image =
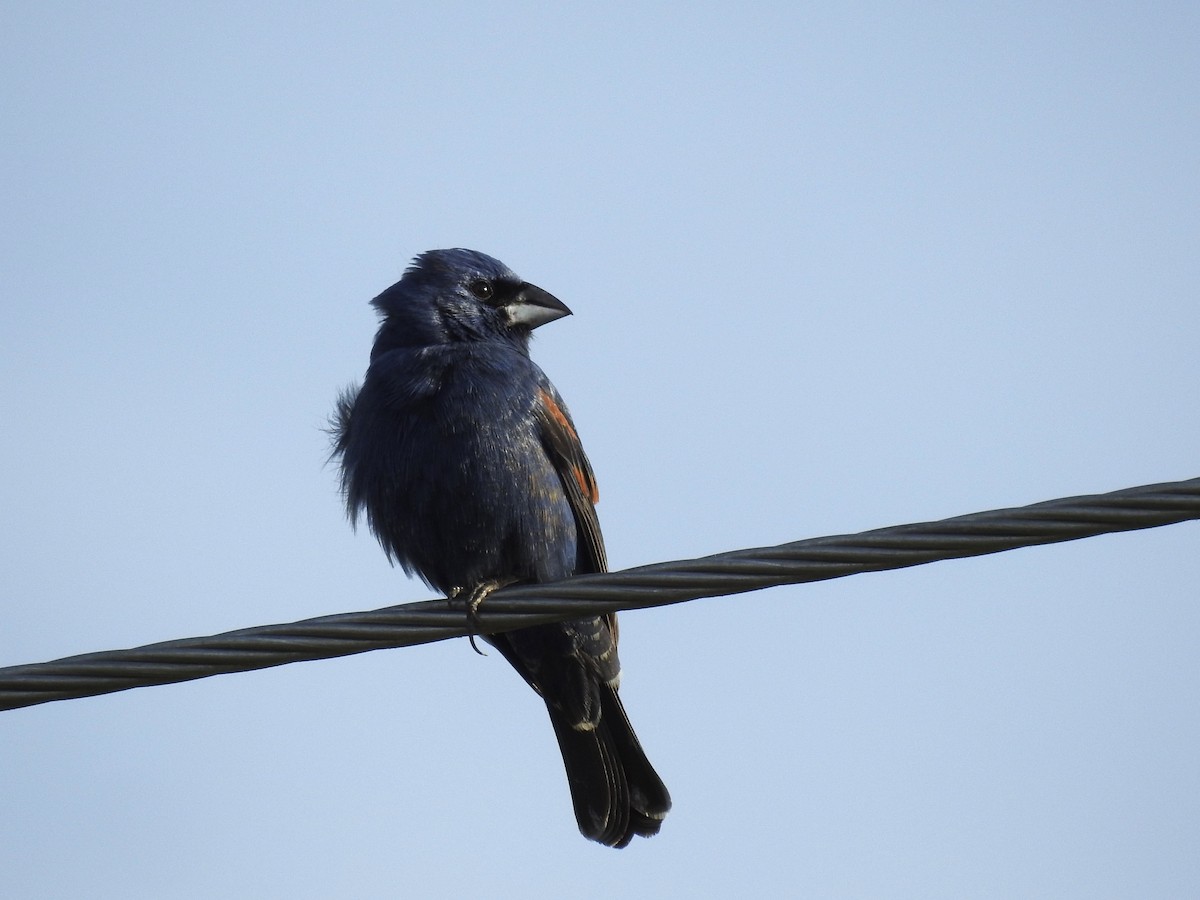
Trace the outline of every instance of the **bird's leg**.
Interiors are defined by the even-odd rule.
[[[471,630],[468,636],[472,648],[480,655],[486,655],[476,644],[475,637],[479,630],[480,622],[478,611],[483,602],[492,592],[511,584],[519,579],[513,578],[488,580],[475,585],[469,589],[463,588],[455,588],[450,591],[449,600],[456,601],[461,598],[465,604],[467,617]]]

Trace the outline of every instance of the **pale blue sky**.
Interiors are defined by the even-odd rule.
[[[495,255],[576,311],[539,332],[533,353],[569,402],[601,482],[601,518],[614,568],[1200,475],[1196,348],[1200,314],[1200,15],[1195,4],[678,4],[578,5],[6,3],[0,11],[0,470],[0,665],[427,598],[343,519],[322,426],[339,388],[362,375],[376,321],[367,303],[425,248],[465,245]],[[496,654],[481,660],[460,641],[0,713],[0,896],[25,898],[192,897],[1176,897],[1200,895],[1200,553],[1200,526],[1188,525],[625,615],[622,624],[625,705],[676,802],[660,836],[615,853],[578,836],[552,732],[540,703]]]

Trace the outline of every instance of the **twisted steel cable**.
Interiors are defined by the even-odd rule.
[[[1200,518],[1200,477],[1185,481],[1135,487],[1109,493],[1053,500],[1017,508],[987,511],[938,521],[881,528],[854,535],[820,537],[767,548],[747,549],[690,560],[654,564],[617,572],[582,576],[550,584],[513,586],[490,595],[480,611],[481,631],[489,633],[620,610],[652,607],[780,585],[818,581],[871,571],[881,571],[1111,533],[1156,527]],[[131,649],[89,653],[48,662],[0,668],[0,710],[298,662],[437,641],[469,634],[464,608],[435,600],[244,629],[211,636],[162,642]]]

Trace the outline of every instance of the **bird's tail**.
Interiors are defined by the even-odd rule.
[[[574,728],[563,711],[547,704],[562,755],[579,829],[585,837],[612,847],[625,847],[635,834],[647,837],[658,832],[671,804],[669,793],[643,751],[615,689],[605,684],[600,684],[601,713],[595,727],[585,730]]]

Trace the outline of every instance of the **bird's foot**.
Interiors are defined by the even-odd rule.
[[[453,601],[461,601],[465,604],[467,620],[471,629],[468,636],[471,647],[477,654],[487,656],[484,652],[480,650],[476,643],[475,638],[479,632],[481,623],[478,611],[485,599],[493,592],[515,582],[516,578],[488,580],[475,585],[469,589],[463,588],[452,588],[448,598]]]

